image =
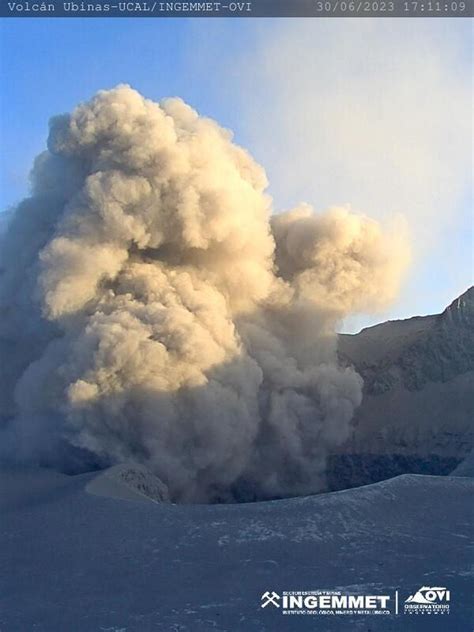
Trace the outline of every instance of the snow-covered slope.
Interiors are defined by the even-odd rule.
[[[89,493],[92,482],[103,473],[68,477],[42,470],[1,472],[0,625],[2,632],[221,632],[339,631],[470,632],[473,622],[471,604],[473,577],[467,548],[471,538],[473,479],[407,475],[365,487],[311,497],[241,505],[188,505],[124,500]],[[284,616],[277,608],[260,608],[260,596],[267,591],[335,589],[362,594],[392,594],[399,589],[401,603],[422,586],[446,586],[451,592],[451,613],[443,617],[381,616]]]
[[[439,315],[391,321],[365,329],[356,335],[340,335],[339,340],[339,355],[345,363],[354,365],[364,379],[364,399],[354,419],[355,431],[353,437],[341,450],[342,455],[334,455],[331,466],[333,487],[343,487],[350,484],[362,484],[404,472],[414,472],[444,474],[449,473],[472,449],[474,442],[474,288],[470,288]]]

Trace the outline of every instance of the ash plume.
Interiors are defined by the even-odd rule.
[[[47,151],[37,157],[32,173],[32,195],[17,206],[2,242],[1,310],[2,369],[3,457],[51,464],[69,472],[126,461],[143,462],[165,482],[173,499],[183,502],[206,502],[218,499],[263,498],[323,490],[327,452],[350,436],[352,414],[362,399],[362,379],[352,368],[338,366],[335,327],[350,312],[384,307],[395,295],[409,255],[400,226],[384,231],[376,222],[341,207],[318,214],[308,205],[274,216],[264,171],[245,150],[232,143],[232,135],[176,98],[154,103],[127,86],[119,86],[51,120]]]

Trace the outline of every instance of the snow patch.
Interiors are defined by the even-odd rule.
[[[96,477],[87,484],[86,491],[94,495],[126,500],[133,500],[159,502],[169,502],[168,488],[157,476],[152,473],[144,466],[137,464],[119,464],[99,473]]]

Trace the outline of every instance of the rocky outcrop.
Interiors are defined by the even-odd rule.
[[[142,500],[156,502],[169,502],[169,495],[167,487],[161,480],[144,466],[136,463],[124,463],[111,467],[96,474],[86,486],[87,491],[95,495],[128,500]]]
[[[474,286],[457,299],[439,315],[413,318],[399,321],[391,321],[365,329],[356,335],[339,335],[339,354],[342,361],[355,366],[364,379],[364,390],[367,395],[378,395],[401,385],[409,391],[422,390],[427,384],[435,382],[447,382],[458,376],[474,370]]]

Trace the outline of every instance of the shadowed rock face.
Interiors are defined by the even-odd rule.
[[[437,454],[429,454],[425,456],[395,454],[377,454],[363,453],[361,454],[340,454],[332,455],[328,460],[328,470],[327,483],[330,490],[334,491],[382,481],[407,473],[426,475],[449,475],[459,466],[460,460],[454,457],[444,457]]]
[[[354,435],[338,452],[330,457],[328,481],[330,488],[335,489],[372,482],[407,472],[431,474],[447,474],[469,453],[473,445],[474,395],[474,288],[471,287],[440,314],[384,323],[363,330],[357,335],[340,335],[338,349],[341,362],[354,366],[364,379],[364,392],[363,401],[354,418]]]

